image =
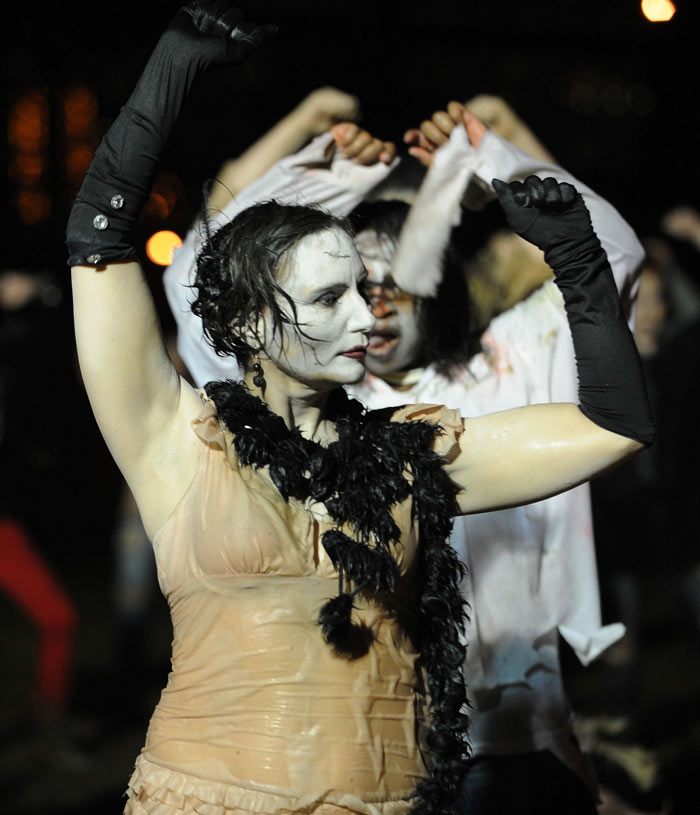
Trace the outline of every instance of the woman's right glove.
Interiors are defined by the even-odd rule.
[[[184,100],[196,77],[211,67],[241,63],[254,48],[276,30],[273,26],[258,26],[246,20],[242,12],[222,0],[194,0],[177,13],[159,40],[130,98],[98,147],[73,205],[67,228],[67,243],[70,255],[68,265],[99,265],[132,259],[135,253],[131,238],[134,225],[150,192],[165,142],[178,116]]]
[[[530,176],[523,182],[506,183],[494,178],[492,183],[510,226],[516,233],[544,251],[546,261],[554,271],[555,280],[562,294],[572,335],[578,370],[580,410],[589,418],[603,428],[649,445],[654,439],[654,425],[644,383],[639,355],[623,314],[608,258],[592,226],[589,213],[582,198],[571,184]]]

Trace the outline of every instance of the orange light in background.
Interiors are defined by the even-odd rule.
[[[66,134],[70,137],[86,139],[90,140],[94,135],[94,129],[97,116],[97,101],[94,93],[82,84],[77,84],[68,89],[63,100],[63,111]]]
[[[83,144],[72,145],[67,146],[65,152],[65,169],[66,177],[69,183],[76,185],[80,184],[92,159],[93,151],[90,146]]]
[[[168,230],[163,230],[153,234],[148,240],[146,244],[146,250],[148,258],[157,265],[166,266],[172,262],[174,250],[182,245],[182,239],[175,233]]]
[[[9,174],[12,178],[21,179],[22,185],[27,187],[39,181],[43,172],[46,167],[46,160],[44,156],[40,154],[31,154],[27,155],[19,155],[10,166]]]
[[[154,190],[150,194],[143,211],[144,216],[153,220],[161,222],[165,220],[169,213],[168,203],[164,197]]]
[[[73,82],[64,88],[59,96],[61,169],[65,184],[63,192],[71,199],[82,180],[92,158],[97,135],[97,125],[98,103],[95,93],[82,82]]]
[[[175,174],[168,172],[163,172],[158,174],[153,185],[152,190],[143,212],[144,216],[149,219],[160,222],[164,221],[172,212],[176,205],[181,192],[181,181]]]
[[[7,133],[9,153],[7,172],[13,183],[12,199],[19,217],[23,223],[32,226],[48,219],[51,213],[51,201],[46,188],[49,160],[48,150],[50,133],[49,122],[49,104],[46,90],[41,87],[25,89],[10,107],[7,123]]]
[[[20,189],[17,194],[15,201],[18,214],[23,223],[29,226],[33,226],[47,219],[51,212],[51,201],[46,191],[42,189]]]
[[[674,16],[676,9],[674,3],[669,0],[642,0],[641,5],[642,12],[647,19],[652,22],[664,22],[669,20]]]
[[[17,100],[10,113],[8,124],[8,139],[11,145],[23,153],[33,152],[41,149],[46,145],[48,138],[48,103],[45,92],[37,90],[30,90]]]

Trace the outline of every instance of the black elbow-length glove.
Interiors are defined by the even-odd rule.
[[[258,26],[244,19],[243,13],[223,0],[196,0],[178,11],[159,40],[132,94],[98,147],[73,205],[67,227],[68,265],[99,265],[132,259],[136,253],[132,241],[133,227],[150,192],[165,142],[178,116],[184,100],[195,78],[210,67],[239,63],[275,29],[271,26]]]
[[[523,182],[505,183],[496,179],[492,183],[510,226],[515,232],[544,251],[546,261],[553,271],[564,300],[576,355],[579,383],[579,407],[586,416],[601,427],[649,445],[654,439],[654,424],[647,396],[638,353],[632,335],[624,318],[613,275],[607,257],[592,226],[588,210],[581,196],[572,185],[549,178],[543,180],[531,175]]]

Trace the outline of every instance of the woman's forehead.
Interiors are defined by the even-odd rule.
[[[338,226],[305,236],[297,242],[284,261],[280,282],[288,289],[300,284],[305,288],[311,285],[321,286],[330,282],[331,278],[336,282],[348,282],[363,273],[362,261],[352,238]]]

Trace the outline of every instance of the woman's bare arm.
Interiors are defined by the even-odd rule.
[[[197,450],[190,424],[199,409],[199,400],[194,390],[178,376],[165,349],[152,297],[140,265],[136,261],[97,267],[77,266],[72,271],[76,338],[81,371],[96,419],[110,451],[136,497],[148,533],[156,531],[182,495],[194,473]]]
[[[158,42],[135,89],[97,149],[72,209],[66,234],[73,274],[76,332],[81,369],[95,415],[109,447],[134,494],[149,534],[156,532],[190,482],[196,464],[197,446],[189,425],[199,408],[197,394],[177,376],[163,343],[153,302],[132,242],[132,229],[150,190],[164,144],[194,79],[210,67],[238,62],[270,32],[245,24],[240,12],[224,4],[213,5],[194,1],[177,13]]]
[[[465,420],[465,429],[460,438],[460,454],[447,469],[452,478],[461,488],[457,498],[460,514],[507,508],[540,500],[571,488],[595,476],[643,448],[641,442],[604,429],[590,420],[574,404],[541,404]]]

